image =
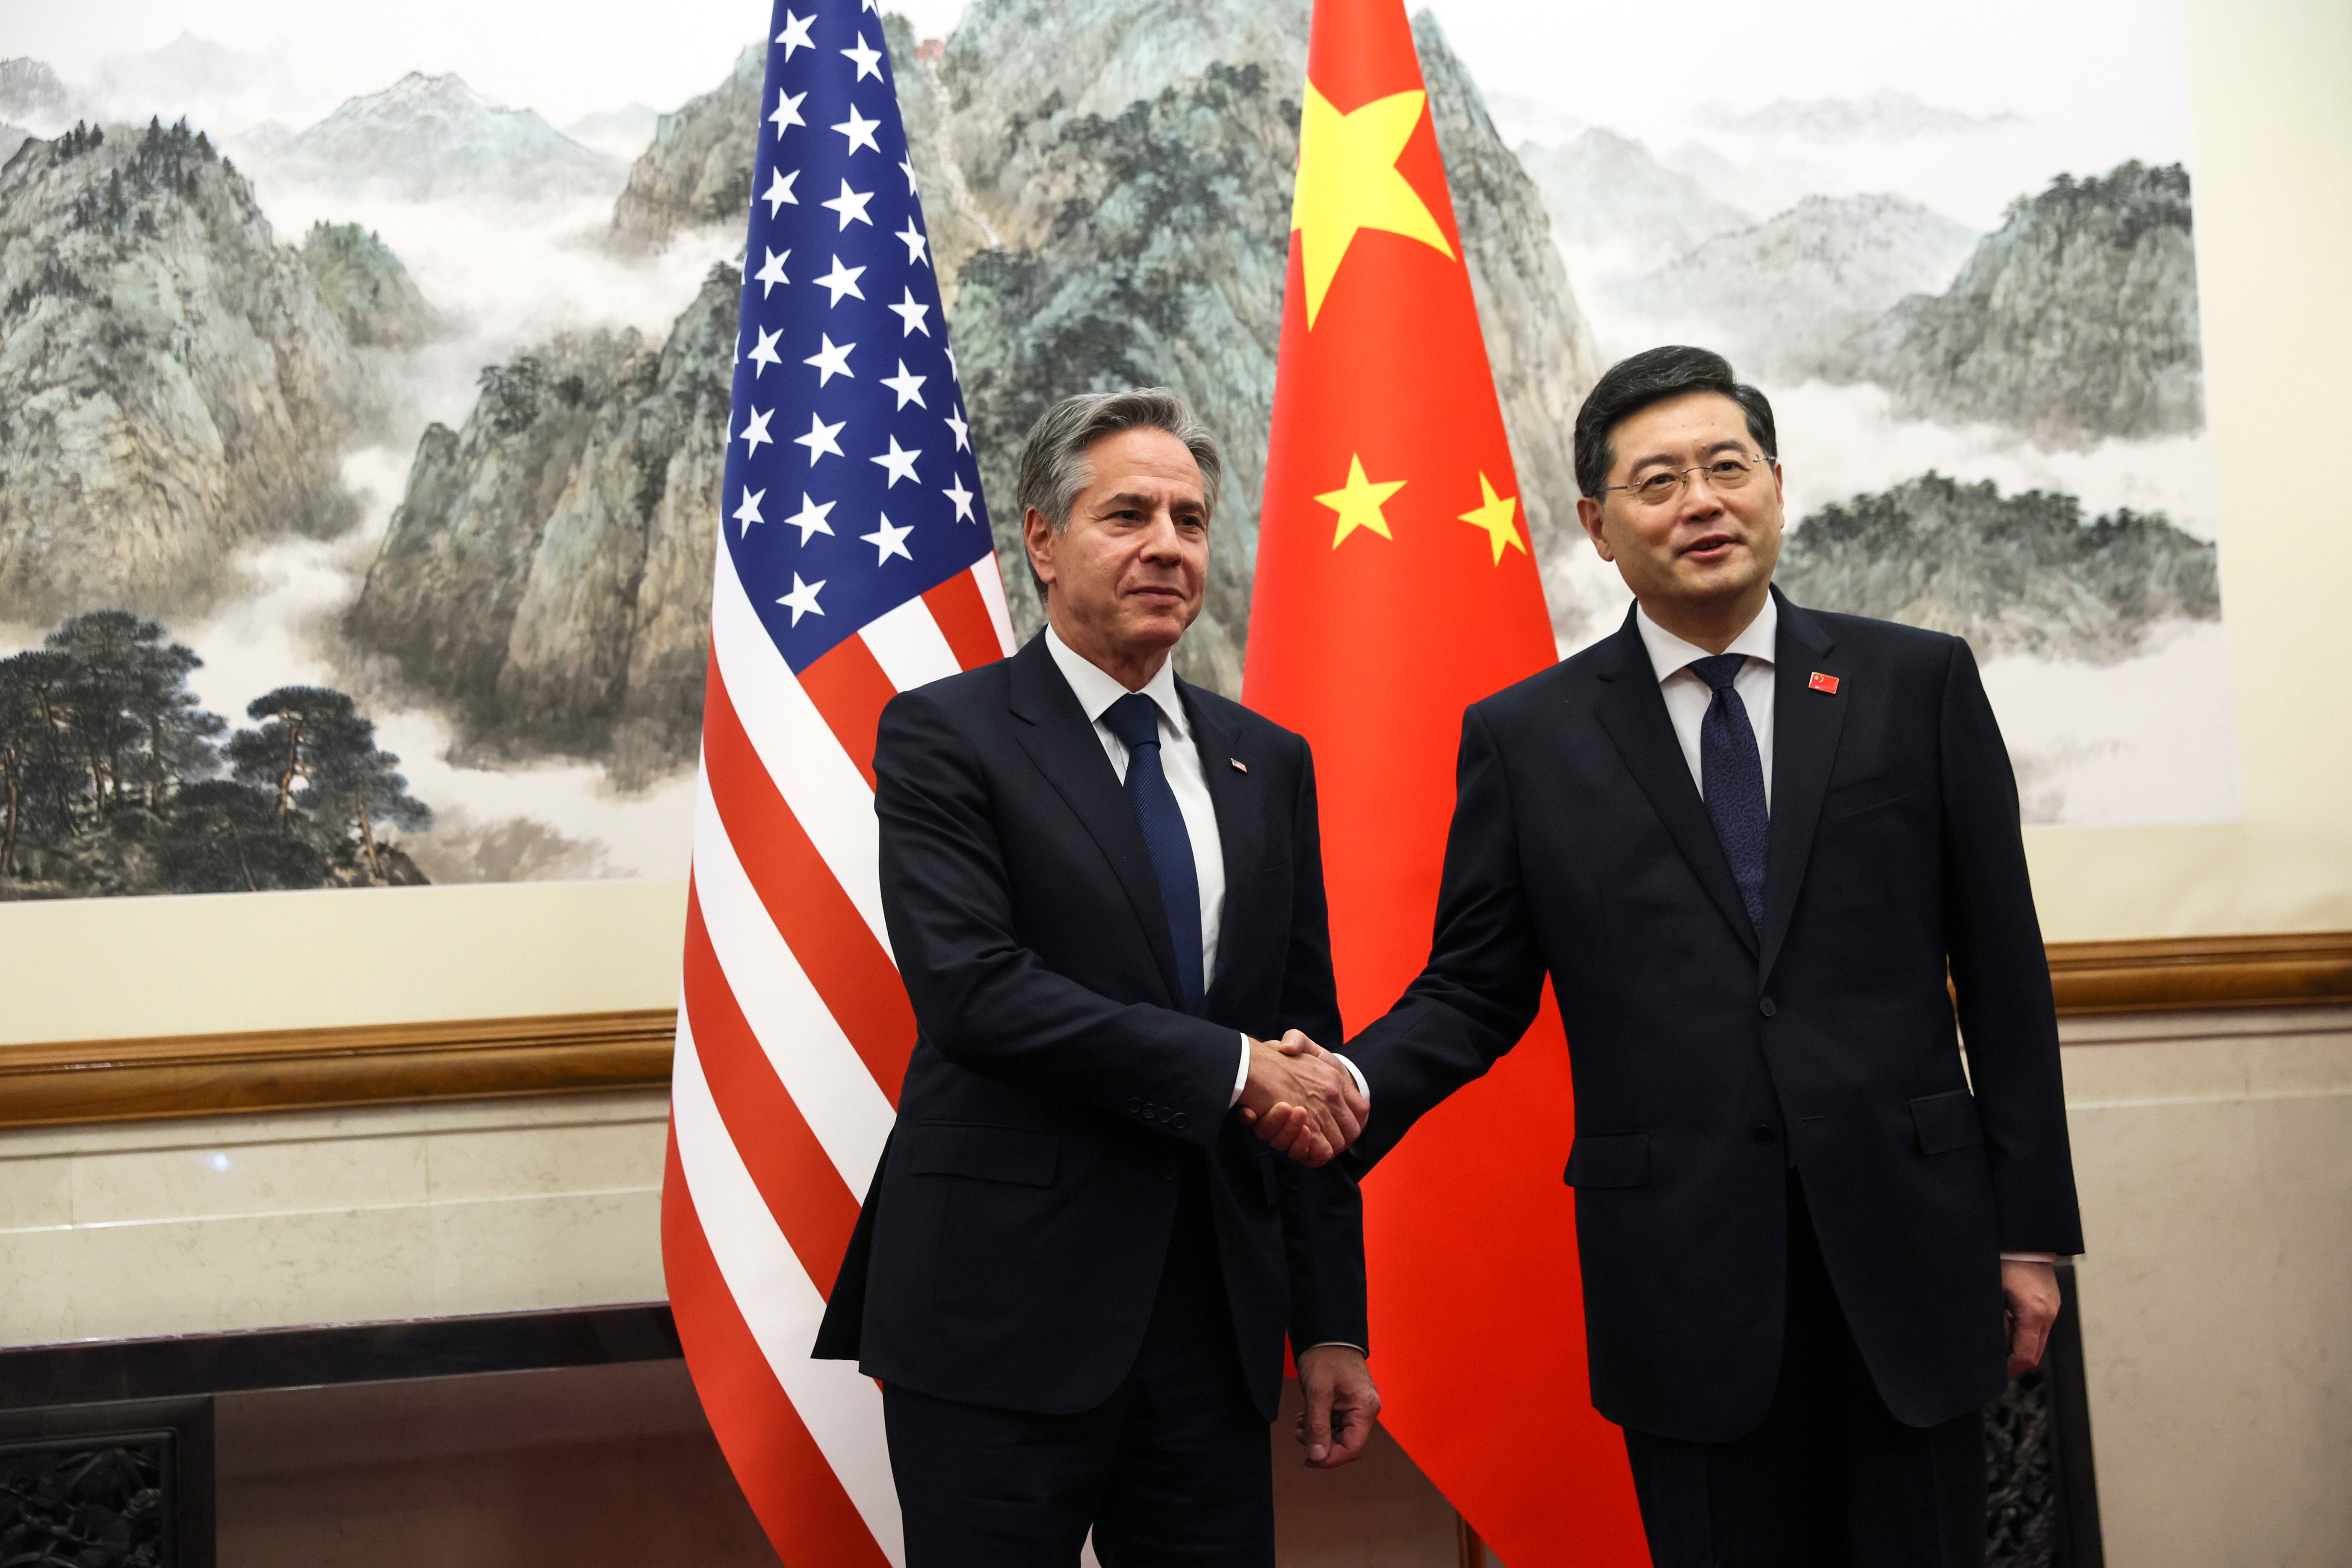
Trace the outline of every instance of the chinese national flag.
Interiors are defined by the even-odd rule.
[[[1244,695],[1250,706],[1307,736],[1317,754],[1326,870],[1340,1003],[1358,1027],[1387,1010],[1424,963],[1454,795],[1452,772],[1465,706],[1553,662],[1554,645],[1413,42],[1401,0],[1316,0]],[[1621,1436],[1590,1408],[1571,1194],[1562,1177],[1573,1130],[1570,1077],[1560,1021],[1549,1000],[1528,1038],[1492,1071],[1425,1118],[1364,1184],[1374,1363],[1389,1429],[1509,1568],[1646,1562]]]

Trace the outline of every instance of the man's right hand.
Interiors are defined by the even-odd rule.
[[[1251,1039],[1250,1063],[1237,1112],[1270,1146],[1311,1167],[1322,1165],[1353,1143],[1363,1129],[1370,1109],[1344,1067],[1300,1031],[1290,1030],[1279,1043]]]

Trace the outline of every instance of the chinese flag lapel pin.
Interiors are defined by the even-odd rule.
[[[1246,766],[1240,759],[1229,757],[1229,763],[1234,770],[1245,774],[1248,771]]]
[[[1833,695],[1838,691],[1840,683],[1839,677],[1816,671],[1811,674],[1808,684],[1810,689]]]

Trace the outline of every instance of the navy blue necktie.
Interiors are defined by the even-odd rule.
[[[1168,919],[1186,1011],[1198,1013],[1204,993],[1202,942],[1198,877],[1190,836],[1163,766],[1156,703],[1143,693],[1131,693],[1112,703],[1100,721],[1126,746],[1129,755],[1124,786],[1142,831]]]
[[[1759,935],[1764,922],[1764,889],[1769,834],[1769,811],[1759,750],[1745,704],[1734,691],[1734,682],[1748,659],[1744,655],[1726,654],[1694,660],[1686,667],[1712,689],[1713,696],[1700,725],[1701,786],[1705,803],[1728,860],[1745,908]]]

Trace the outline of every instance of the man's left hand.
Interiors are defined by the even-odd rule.
[[[2013,1378],[2033,1368],[2042,1359],[2050,1331],[2059,1311],[2062,1300],[2053,1264],[2004,1259],[2000,1266],[2009,1348],[2008,1375]]]
[[[1361,1352],[1351,1346],[1324,1343],[1298,1352],[1297,1359],[1305,1405],[1297,1422],[1297,1439],[1307,1450],[1307,1463],[1310,1468],[1335,1468],[1354,1460],[1362,1452],[1381,1403]]]

